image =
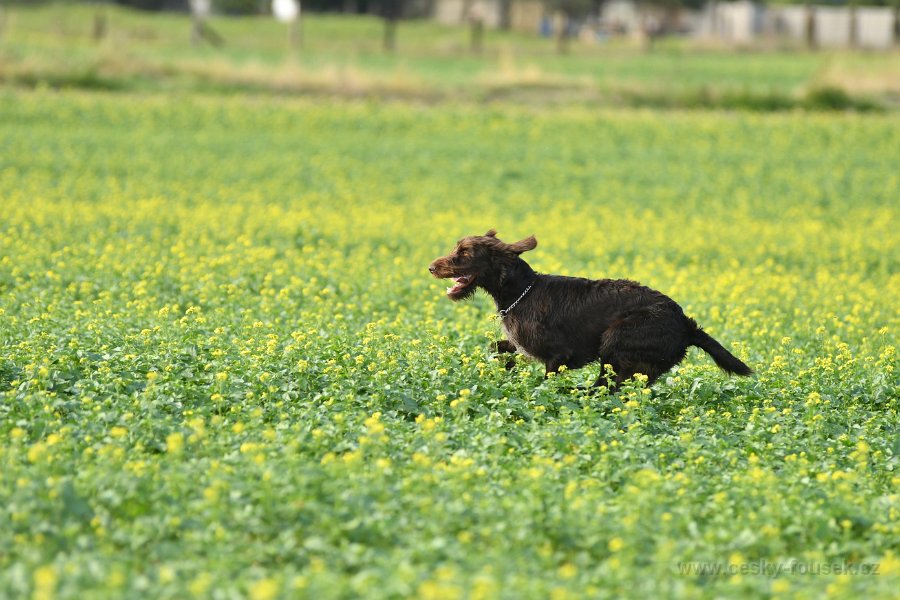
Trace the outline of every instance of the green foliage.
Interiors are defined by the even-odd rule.
[[[592,0],[544,0],[543,3],[549,13],[558,11],[572,18],[582,17],[589,13],[596,3]]]
[[[665,597],[893,598],[900,583],[898,496],[897,272],[898,122],[891,115],[707,113],[489,108],[277,99],[259,97],[5,91],[0,96],[0,533],[0,597],[496,598]],[[540,271],[597,277],[632,277],[666,292],[758,372],[754,379],[728,378],[698,351],[649,391],[636,382],[615,398],[577,388],[597,376],[596,366],[543,380],[541,367],[523,361],[510,373],[488,350],[500,331],[487,298],[454,305],[425,268],[459,237],[493,226],[510,239],[536,233],[532,264]],[[739,572],[765,563],[785,569],[778,577]],[[809,569],[857,568],[856,574],[801,574]],[[701,561],[725,570],[717,574],[690,572]],[[878,565],[878,576],[858,574],[861,565]]]
[[[159,11],[170,7],[170,3],[165,0],[115,0],[115,2],[106,2],[110,4],[114,3],[132,8],[151,11]],[[183,0],[181,3],[182,7],[186,12],[189,8],[189,0]]]
[[[811,108],[816,108],[834,110],[844,110],[854,108],[854,109],[869,110],[876,107],[870,102],[860,101],[855,99],[843,89],[831,86],[816,87],[807,93],[807,101]]]

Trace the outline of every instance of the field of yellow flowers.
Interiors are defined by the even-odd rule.
[[[0,102],[0,596],[43,598],[493,598],[668,597],[889,598],[900,588],[900,426],[896,350],[900,292],[898,222],[900,121],[890,115],[689,113],[368,103],[6,90]],[[635,278],[668,294],[758,373],[752,378],[728,378],[698,350],[649,391],[636,383],[617,397],[571,390],[597,376],[592,367],[544,380],[541,367],[523,361],[510,373],[488,351],[500,328],[485,297],[453,305],[426,266],[457,239],[492,227],[508,240],[536,234],[531,263],[539,271],[588,276]]]

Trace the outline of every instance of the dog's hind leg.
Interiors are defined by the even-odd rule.
[[[624,382],[631,378],[636,374],[642,372],[641,368],[647,366],[614,354],[612,357],[603,359],[601,373],[594,384],[595,387],[606,385],[610,395],[615,395],[619,390]],[[612,371],[612,375],[608,374],[608,366]]]
[[[642,374],[647,376],[646,387],[650,387],[658,378],[663,373],[659,369],[648,363],[638,363],[623,361],[618,369],[614,368],[615,376],[612,385],[608,387],[610,395],[616,394],[619,390],[624,382],[638,374]],[[594,385],[597,386],[606,384],[608,380],[605,371],[605,364],[604,366],[604,373],[600,375],[597,381]]]
[[[610,394],[614,394],[618,386],[618,369],[615,364],[609,361],[605,361],[601,363],[601,373],[591,387],[607,386]]]
[[[613,366],[613,370],[615,374],[611,385],[608,384],[609,380],[605,372],[600,376],[595,384],[597,386],[607,384],[609,395],[616,395],[624,382],[631,378],[640,371],[630,366],[622,366],[617,369]]]
[[[654,363],[648,357],[659,353],[652,343],[648,346],[646,340],[653,337],[645,335],[638,335],[639,331],[635,327],[619,326],[611,328],[604,332],[599,354],[603,363],[603,371],[594,386],[604,385],[607,381],[606,366],[610,364],[615,374],[614,380],[608,388],[611,395],[617,393],[623,383],[637,374],[641,373],[647,376],[647,387],[653,384],[658,377],[668,369]]]
[[[627,367],[618,354],[617,350],[618,336],[619,330],[616,328],[610,328],[603,334],[599,350],[599,355],[601,363],[601,372],[597,379],[593,385],[594,387],[607,386],[610,395],[615,394],[624,378],[620,376],[620,373],[624,373]]]

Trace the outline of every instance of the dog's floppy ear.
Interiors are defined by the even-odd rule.
[[[514,243],[508,245],[508,248],[515,253],[518,254],[534,249],[537,245],[537,241],[534,235]]]
[[[497,232],[496,230],[492,228],[487,231],[484,235],[484,237],[489,237],[496,238]]]

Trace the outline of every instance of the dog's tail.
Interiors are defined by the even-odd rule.
[[[748,376],[753,373],[752,369],[732,354],[717,341],[697,326],[690,336],[690,343],[702,349],[710,355],[721,369],[729,373],[744,376]]]

